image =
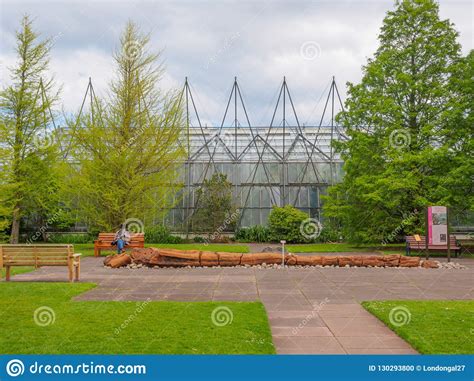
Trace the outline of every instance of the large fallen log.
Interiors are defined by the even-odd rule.
[[[201,266],[211,267],[220,265],[219,264],[219,257],[217,253],[215,252],[202,251],[201,253],[200,262]]]
[[[196,250],[186,250],[164,249],[158,249],[159,256],[159,260],[158,265],[163,266],[179,267],[192,266],[200,266],[200,251]]]
[[[322,265],[322,257],[320,256],[310,256],[296,255],[297,261],[296,265],[304,265],[313,266]]]
[[[250,265],[280,265],[282,261],[282,254],[277,252],[247,253],[235,253],[192,250],[182,250],[163,248],[136,248],[129,254],[112,255],[105,258],[104,265],[115,268],[125,266],[132,263],[148,266],[171,267],[184,267],[188,266],[195,267],[202,266],[206,267]],[[296,265],[303,266],[336,266],[343,267],[347,266],[382,267],[414,267],[435,268],[439,267],[436,261],[425,261],[421,262],[419,257],[405,257],[397,254],[389,255],[326,256],[312,255],[302,255],[284,254],[284,265],[292,266]]]
[[[399,266],[400,258],[401,256],[397,254],[393,254],[391,255],[387,255],[382,257],[384,262],[385,266],[390,267],[397,267]]]
[[[286,254],[285,257],[285,265],[294,266],[292,265],[297,265],[297,256],[292,254]]]
[[[151,265],[158,264],[159,262],[159,250],[155,248],[146,248],[144,249],[136,249],[132,250],[130,256],[133,263],[147,265]]]
[[[235,266],[240,265],[242,254],[240,253],[235,253],[217,252],[219,259],[219,265],[222,266]]]
[[[117,268],[125,266],[131,263],[132,263],[132,261],[129,255],[125,253],[122,254],[116,254],[107,256],[104,261],[105,262],[103,263],[112,268]]]
[[[341,267],[349,266],[353,266],[353,257],[347,256],[340,256],[338,259],[338,265]]]
[[[282,264],[282,253],[275,253],[263,252],[265,253],[243,254],[241,258],[241,265],[256,265],[265,263],[266,264]]]
[[[336,256],[323,256],[322,259],[322,265],[325,266],[337,266],[338,264],[338,257]]]
[[[400,259],[399,266],[402,267],[418,267],[420,264],[420,257],[409,257],[401,256]]]

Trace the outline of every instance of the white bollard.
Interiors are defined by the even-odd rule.
[[[285,261],[284,263],[285,255],[285,245],[286,241],[285,240],[281,240],[280,242],[282,246],[282,267],[285,267]]]

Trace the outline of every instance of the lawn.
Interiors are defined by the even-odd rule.
[[[245,253],[249,252],[248,245],[218,244],[203,244],[194,243],[188,244],[157,244],[149,243],[144,245],[147,247],[154,247],[171,248],[183,250],[193,250],[210,251],[233,252]],[[94,244],[74,244],[74,251],[78,253],[82,253],[82,256],[94,256]],[[105,256],[113,253],[113,251],[107,251],[102,251],[101,255]]]
[[[264,305],[258,302],[119,302],[71,301],[74,296],[94,288],[95,284],[45,283],[1,283],[0,288],[0,325],[2,333],[0,337],[0,354],[271,354],[275,353]],[[233,316],[231,323],[223,326],[216,326],[212,321],[212,313],[217,308],[226,308],[222,314],[229,316],[229,310]],[[35,324],[34,314],[37,309],[42,307],[45,312],[40,322],[45,322],[53,315],[44,308],[54,311],[55,320],[53,324],[42,326]]]
[[[474,354],[474,301],[404,301],[383,301],[363,302],[362,306],[377,317],[422,354]],[[408,317],[408,323],[399,326],[396,319],[397,311],[400,311],[399,318]],[[390,314],[392,310],[392,319],[397,325],[391,323]]]
[[[405,244],[388,244],[383,246],[381,245],[371,244],[357,245],[345,243],[318,243],[315,244],[287,245],[288,251],[294,253],[323,252],[373,252],[390,253],[405,254]]]

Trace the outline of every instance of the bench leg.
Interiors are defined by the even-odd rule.
[[[6,281],[10,281],[11,275],[10,266],[6,266]]]
[[[79,281],[80,271],[80,262],[76,264],[75,269],[75,281]]]
[[[100,250],[96,247],[94,247],[94,256],[97,257],[100,255]]]
[[[68,265],[68,272],[69,278],[69,282],[73,282],[73,265],[74,264],[70,263]]]

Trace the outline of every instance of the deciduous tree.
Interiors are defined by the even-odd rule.
[[[353,241],[367,241],[382,240],[402,225],[401,234],[418,231],[422,228],[423,215],[422,210],[426,205],[438,203],[452,205],[462,201],[454,198],[444,175],[454,169],[459,163],[451,162],[449,158],[459,144],[459,127],[448,120],[460,91],[453,86],[453,78],[459,74],[460,46],[456,39],[458,35],[451,22],[439,18],[438,5],[434,0],[403,0],[397,2],[394,10],[387,12],[379,37],[380,44],[374,56],[363,68],[363,78],[359,84],[348,84],[348,95],[345,111],[338,116],[346,129],[349,140],[336,145],[344,160],[344,181],[331,188],[324,207],[325,217],[336,219],[342,226],[346,238]],[[467,174],[458,172],[452,177],[458,180]],[[437,192],[444,187],[448,192]]]
[[[0,93],[0,214],[3,220],[0,224],[0,231],[11,228],[10,243],[18,243],[20,231],[20,223],[23,217],[32,216],[44,220],[56,213],[59,206],[58,191],[60,184],[58,137],[51,128],[53,115],[51,110],[58,97],[58,92],[54,90],[54,81],[48,78],[48,68],[51,43],[49,39],[40,40],[39,36],[33,29],[32,22],[27,15],[22,20],[20,29],[16,34],[16,44],[17,62],[11,69],[11,84],[3,89]]]
[[[69,185],[71,206],[79,211],[78,217],[92,228],[110,231],[131,217],[146,223],[166,212],[173,204],[173,195],[180,185],[177,176],[177,169],[185,152],[179,140],[183,124],[183,113],[178,92],[165,92],[160,86],[163,71],[159,54],[151,53],[149,47],[150,36],[140,32],[136,25],[130,22],[126,26],[120,40],[120,46],[114,55],[115,67],[115,76],[110,84],[108,97],[93,100],[91,113],[70,122],[70,129],[74,131],[72,157],[76,161]]]

